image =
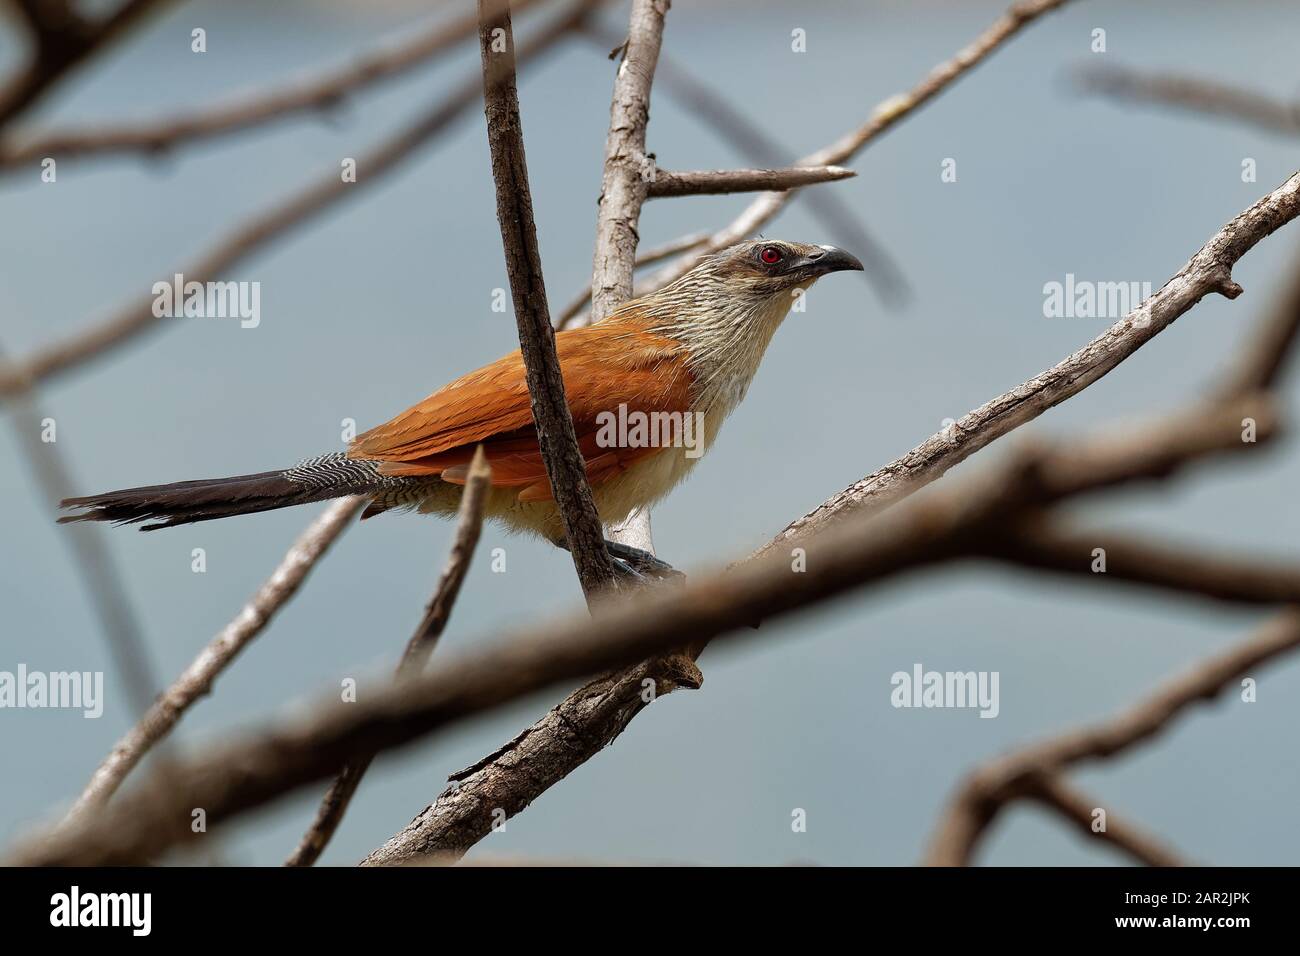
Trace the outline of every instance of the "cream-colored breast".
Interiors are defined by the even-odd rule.
[[[623,471],[593,487],[593,497],[602,522],[608,525],[623,520],[634,508],[651,506],[663,498],[687,476],[701,458],[687,457],[683,448],[667,448],[633,462]],[[485,515],[514,531],[536,534],[552,541],[563,539],[563,523],[554,501],[518,501],[515,487],[498,487],[490,489],[485,507]],[[463,488],[459,484],[433,484],[419,507],[420,512],[449,516],[456,513]],[[710,445],[718,428],[705,420],[705,450]]]

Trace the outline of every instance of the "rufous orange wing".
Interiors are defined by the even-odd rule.
[[[520,500],[543,500],[552,497],[535,432],[521,353],[517,351],[454,381],[386,423],[359,435],[347,451],[351,458],[381,461],[380,472],[397,476],[440,476],[448,482],[463,483],[475,447],[482,443],[491,465],[493,486],[521,487]],[[675,339],[644,330],[645,322],[626,315],[594,326],[558,332],[556,342],[567,398],[589,479],[594,485],[616,474],[641,457],[663,450],[656,447],[601,447],[598,441],[603,413],[618,414],[620,404],[630,412],[689,412],[694,384],[683,345]]]

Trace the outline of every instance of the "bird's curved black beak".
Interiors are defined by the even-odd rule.
[[[820,276],[839,271],[862,271],[864,267],[860,260],[845,250],[832,246],[818,246],[816,250],[803,257],[795,263],[795,267],[814,276]]]

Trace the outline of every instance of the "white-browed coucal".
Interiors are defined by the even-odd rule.
[[[659,501],[686,477],[746,393],[770,341],[799,294],[829,272],[863,269],[857,258],[835,247],[772,240],[746,241],[703,259],[694,269],[654,293],[629,301],[599,324],[556,333],[556,344],[567,398],[597,509],[606,525]],[[308,459],[292,467],[248,475],[141,487],[64,500],[62,506],[81,510],[59,521],[144,522],[143,531],[342,497],[362,494],[371,500],[362,517],[400,507],[446,515],[455,514],[475,448],[483,446],[492,471],[486,516],[561,544],[565,536],[539,451],[521,354],[516,351],[445,386],[389,421],[356,437],[347,450]],[[692,448],[624,433],[663,422],[679,423]],[[697,422],[703,435],[684,432]]]

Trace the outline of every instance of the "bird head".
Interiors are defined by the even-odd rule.
[[[627,304],[620,312],[629,319],[646,325],[651,330],[682,342],[698,380],[719,384],[730,407],[744,394],[775,331],[805,290],[821,277],[833,272],[864,269],[858,258],[833,246],[769,239],[744,241],[702,259],[693,269],[657,291]]]
[[[838,247],[777,240],[757,239],[736,244],[703,261],[696,269],[716,276],[733,294],[761,300],[776,296],[789,296],[793,288],[805,289],[819,278],[832,272],[863,269],[863,264],[855,257]]]
[[[640,308],[678,317],[712,314],[732,326],[744,324],[744,316],[782,319],[797,296],[821,277],[832,272],[863,269],[861,262],[851,254],[834,246],[768,239],[759,239],[742,242],[705,257],[691,270],[660,290],[637,301]]]

